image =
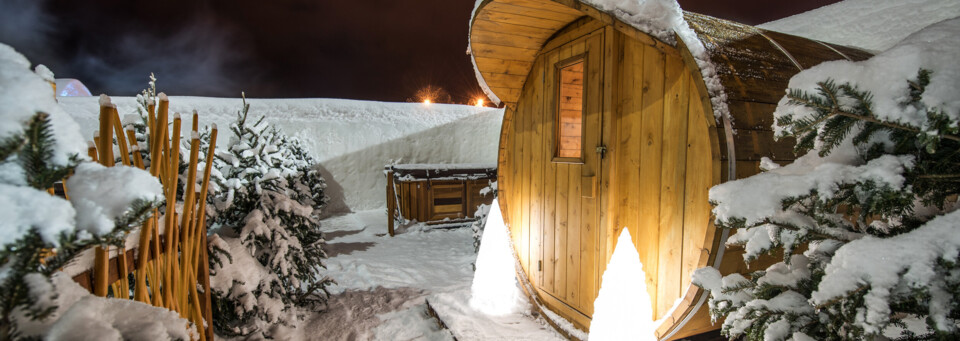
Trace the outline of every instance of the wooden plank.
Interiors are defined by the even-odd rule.
[[[562,45],[591,33],[604,27],[603,23],[589,17],[583,17],[569,25],[561,31],[555,33],[554,38],[547,42],[542,49],[544,51],[550,51]]]
[[[690,76],[680,58],[666,57],[663,121],[662,167],[660,189],[661,200],[660,205],[658,280],[658,289],[657,308],[655,312],[655,319],[660,319],[672,306],[674,301],[680,297],[684,289],[681,285],[681,275],[683,240],[683,207],[686,164],[686,142],[689,95],[688,93]]]
[[[565,5],[550,1],[534,0],[497,0],[497,3],[529,8],[539,11],[546,11],[564,14],[577,15],[581,15],[580,12]]]
[[[601,279],[611,254],[614,231],[618,229],[614,218],[618,203],[615,199],[616,189],[619,183],[614,175],[617,159],[614,154],[619,148],[614,144],[618,141],[614,118],[618,96],[615,90],[619,85],[619,67],[617,62],[620,50],[618,43],[620,36],[612,27],[606,27],[604,31],[604,55],[603,110],[601,118],[602,133],[601,138],[603,145],[607,147],[607,156],[601,159],[601,186],[599,190],[600,208],[600,236],[597,277],[598,291],[601,284]]]
[[[702,105],[698,105],[695,88],[691,81],[690,90],[690,103],[688,113],[688,121],[686,168],[684,206],[683,262],[681,275],[683,287],[689,286],[691,273],[697,268],[705,266],[710,252],[712,252],[710,243],[706,243],[708,231],[713,232],[714,228],[710,218],[711,212],[711,207],[708,201],[709,188],[713,185],[714,165],[708,131],[708,125]]]
[[[507,60],[530,61],[534,59],[538,51],[539,50],[533,49],[505,46],[477,43],[473,43],[471,46],[471,52],[476,56],[480,56],[490,58],[497,58]]]
[[[518,167],[520,168],[519,183],[521,192],[519,197],[521,233],[520,239],[521,251],[521,263],[527,274],[531,274],[530,259],[530,214],[529,210],[530,200],[530,147],[532,136],[533,115],[531,114],[532,108],[532,103],[531,99],[535,93],[533,87],[524,87],[522,95],[518,103],[518,113],[522,123],[520,135],[520,139],[521,143],[519,149],[520,154]],[[535,82],[536,79],[533,71],[527,78],[527,82]],[[535,63],[534,71],[537,68]]]
[[[471,43],[480,43],[494,45],[515,47],[524,48],[539,48],[543,43],[543,38],[534,36],[517,34],[509,32],[486,31],[480,30],[473,30],[470,39]]]
[[[485,9],[501,12],[506,12],[535,18],[546,19],[555,21],[566,22],[568,23],[581,16],[581,12],[572,10],[563,12],[546,10],[544,5],[537,8],[534,8],[516,4],[502,3],[504,2],[496,1],[498,2],[493,2],[486,6]],[[525,4],[533,4],[532,2],[528,2]]]
[[[538,58],[538,67],[532,70],[532,79],[526,86],[531,88],[533,95],[530,99],[531,105],[531,138],[529,146],[529,166],[530,200],[529,211],[531,255],[531,281],[539,285],[542,279],[542,262],[543,258],[542,227],[543,161],[547,156],[542,153],[542,149],[544,130],[545,113],[543,103],[543,73],[545,68],[541,65],[543,58]]]
[[[599,156],[594,148],[600,144],[600,117],[602,110],[602,85],[603,37],[602,33],[589,36],[586,41],[586,50],[589,54],[584,81],[586,87],[585,120],[584,124],[585,134],[583,141],[586,148],[583,156],[584,162],[581,172],[581,207],[582,211],[581,230],[581,263],[580,292],[582,312],[589,316],[593,315],[593,305],[598,289],[598,270],[599,232],[598,201],[595,190],[599,176]]]
[[[392,170],[387,172],[386,176],[387,178],[386,198],[387,210],[387,215],[388,233],[391,237],[394,236],[394,218],[397,209],[396,204],[396,195],[394,187],[394,183],[393,174]]]
[[[568,221],[569,225],[567,245],[567,254],[569,262],[569,268],[567,274],[567,303],[577,308],[582,312],[583,307],[580,295],[580,274],[582,271],[580,230],[581,228],[582,211],[580,194],[581,182],[582,166],[578,164],[568,164],[569,169],[567,181],[569,190],[568,203]],[[577,41],[569,44],[570,52],[570,56],[576,56],[585,52],[585,41]]]
[[[609,254],[615,252],[614,246],[621,233],[621,228],[627,228],[632,236],[639,236],[639,197],[635,194],[640,187],[640,179],[639,170],[641,162],[640,156],[641,134],[641,84],[643,73],[642,63],[644,58],[641,47],[629,40],[621,39],[622,45],[622,50],[619,56],[619,62],[622,66],[619,88],[618,115],[616,119],[619,127],[617,146],[616,179],[621,182],[617,187],[617,200],[619,204],[617,211],[615,231],[611,237],[613,243],[609,249]]]
[[[544,266],[542,288],[551,294],[558,295],[556,278],[558,262],[557,246],[560,233],[558,233],[559,226],[556,222],[557,208],[557,165],[552,162],[545,162],[544,173],[544,215],[543,219],[544,231],[543,235],[544,245]],[[554,52],[544,55],[544,96],[543,100],[545,111],[543,154],[548,160],[554,156],[554,143],[557,126],[553,118],[556,112],[555,75],[553,68],[558,61],[558,52]]]
[[[515,103],[519,97],[521,90],[518,88],[511,88],[504,86],[498,86],[488,83],[492,92],[498,96],[503,102],[508,103]]]
[[[477,18],[471,27],[471,32],[481,31],[490,32],[509,32],[515,34],[536,37],[542,37],[544,41],[556,31],[555,29],[534,27],[530,26],[510,23],[499,22]],[[534,49],[539,47],[530,47]]]
[[[484,80],[496,84],[515,84],[521,87],[527,76],[521,75],[517,75],[497,73],[484,73]]]
[[[653,307],[658,307],[658,285],[657,276],[658,272],[659,242],[660,181],[661,175],[664,78],[664,54],[652,47],[643,45],[643,57],[642,106],[642,115],[640,157],[641,155],[640,174],[641,183],[638,190],[640,209],[639,229],[636,238],[637,247],[647,278],[647,289],[650,294]]]
[[[568,212],[569,210],[569,189],[566,185],[568,184],[570,166],[567,164],[552,163],[556,169],[556,174],[555,178],[556,184],[556,219],[555,256],[557,260],[555,277],[556,281],[557,298],[567,300],[567,274],[570,262],[567,253],[568,247],[567,242],[569,232],[572,228],[569,222]],[[571,269],[568,271],[575,271]]]
[[[532,62],[505,60],[497,58],[475,57],[474,59],[479,69],[489,73],[498,73],[522,75],[527,74],[532,66]]]
[[[575,18],[571,18],[571,20],[541,18],[505,11],[501,11],[495,8],[488,7],[476,14],[476,20],[484,20],[512,24],[542,28],[546,28],[556,30],[563,27]]]

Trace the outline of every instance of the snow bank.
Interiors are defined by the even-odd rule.
[[[891,47],[909,35],[931,24],[960,16],[960,1],[952,0],[847,0],[806,12],[760,25],[758,27],[842,45],[852,46],[875,51],[882,51]]]
[[[249,99],[251,117],[266,116],[266,121],[274,125],[286,134],[300,139],[319,164],[328,186],[326,190],[332,199],[325,213],[372,209],[384,206],[386,181],[382,172],[384,164],[395,163],[495,163],[503,110],[499,109],[457,105],[409,103],[394,103],[332,99]],[[221,127],[229,127],[241,106],[241,99],[192,97],[170,97],[171,113],[199,111],[201,125],[216,124]],[[59,101],[65,110],[79,122],[85,136],[90,136],[98,127],[98,105],[95,97],[60,97]],[[136,102],[134,97],[112,97],[122,115],[136,113]],[[230,134],[220,131],[218,145],[226,147]],[[184,123],[183,130],[186,137],[191,126]]]
[[[651,301],[646,289],[645,276],[640,258],[627,228],[623,228],[612,256],[603,274],[600,290],[594,304],[594,312],[590,327],[589,339],[594,341],[605,340],[656,340]]]
[[[957,58],[960,54],[960,19],[953,19],[934,24],[911,35],[890,49],[864,61],[856,62],[842,60],[826,62],[798,73],[789,81],[789,88],[815,93],[819,82],[832,78],[837,84],[850,83],[873,94],[873,111],[878,119],[892,121],[922,129],[926,118],[926,112],[900,104],[909,99],[909,88],[907,80],[915,80],[920,68],[934,71],[921,101],[929,108],[940,108],[955,122],[960,119],[960,70]],[[792,114],[794,121],[810,116],[813,110],[803,106],[790,104],[788,99],[784,96],[773,115],[777,118]],[[778,135],[782,134],[782,128],[774,125]]]

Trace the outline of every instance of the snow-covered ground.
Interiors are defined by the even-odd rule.
[[[266,120],[286,134],[300,139],[319,163],[328,185],[326,193],[332,198],[324,212],[333,213],[372,209],[384,206],[386,181],[383,172],[384,165],[391,163],[496,163],[503,109],[444,104],[396,103],[332,99],[249,99],[251,118],[266,116]],[[226,146],[231,134],[227,130],[242,105],[240,98],[220,98],[171,96],[169,111],[187,114],[195,110],[199,111],[201,127],[214,123],[221,129],[218,140],[218,146]],[[79,124],[84,137],[90,139],[98,126],[99,109],[96,97],[59,97],[60,104]],[[115,97],[111,100],[118,106],[121,117],[136,113],[136,103],[134,97]],[[189,136],[190,122],[182,124],[185,136]]]
[[[473,309],[468,304],[476,254],[473,247],[472,231],[468,228],[424,230],[416,229],[400,230],[394,238],[387,235],[385,209],[362,211],[329,218],[321,222],[328,243],[326,249],[330,257],[326,262],[327,274],[338,282],[331,287],[332,294],[328,310],[310,317],[300,325],[298,333],[306,340],[451,340],[454,336],[459,340],[562,340],[550,327],[528,315],[514,314],[498,317],[489,317]],[[428,301],[450,330],[442,329],[427,313]]]
[[[954,0],[847,0],[760,25],[760,28],[797,35],[813,39],[875,51],[886,50],[909,35],[931,24],[960,16],[960,1]]]

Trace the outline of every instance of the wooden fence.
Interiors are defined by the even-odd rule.
[[[161,182],[166,202],[163,212],[156,208],[140,228],[138,240],[130,240],[122,251],[115,247],[96,247],[92,264],[79,262],[68,269],[75,281],[98,296],[105,297],[109,295],[119,299],[131,299],[178,312],[180,316],[193,322],[200,332],[200,341],[213,340],[213,336],[205,216],[206,197],[210,175],[210,166],[204,167],[203,174],[198,174],[199,139],[191,138],[187,177],[179,206],[177,197],[181,123],[179,115],[174,116],[171,128],[168,116],[169,101],[162,94],[157,105],[150,104],[148,108],[148,124],[149,166],[145,165],[133,130],[124,130],[121,126],[116,106],[107,102],[100,104],[100,129],[88,151],[91,158],[107,167],[135,167],[147,170]],[[205,165],[211,165],[216,143],[217,129],[213,125]],[[114,165],[114,133],[122,164]],[[198,136],[198,116],[194,112],[192,126],[193,136]],[[196,187],[198,176],[201,180],[199,192]],[[69,189],[64,189],[64,195],[69,196]]]

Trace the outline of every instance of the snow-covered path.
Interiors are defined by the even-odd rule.
[[[447,230],[402,230],[393,238],[386,235],[386,218],[385,209],[358,212],[322,220],[329,256],[326,273],[339,283],[330,288],[332,295],[328,310],[310,317],[297,328],[305,340],[452,340],[454,336],[459,340],[561,340],[560,336],[549,327],[529,316],[519,314],[492,318],[471,309],[468,304],[476,254],[473,250],[472,232],[467,228]],[[427,313],[426,303],[429,300],[453,332],[442,330]]]

